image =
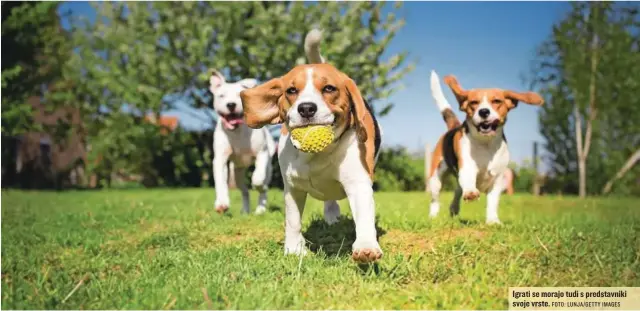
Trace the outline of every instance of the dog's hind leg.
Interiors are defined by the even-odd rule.
[[[250,198],[249,189],[246,183],[245,178],[246,169],[243,167],[239,168],[237,167],[234,169],[236,181],[236,185],[241,192],[243,204],[242,213],[250,213]]]
[[[330,225],[331,225],[337,222],[340,216],[340,207],[337,201],[325,201],[324,204],[324,214],[325,222]]]
[[[462,195],[462,189],[459,185],[454,192],[454,197],[450,205],[450,213],[451,217],[457,216],[459,214],[460,208],[460,203]]]
[[[226,212],[229,208],[230,203],[228,187],[228,164],[227,166],[228,155],[222,153],[216,154],[213,160],[213,172],[215,184],[215,191],[216,197],[214,205],[215,209],[218,213],[222,213]]]
[[[430,204],[429,213],[430,218],[435,218],[439,212],[440,209],[439,196],[442,187],[442,183],[441,179],[444,173],[447,169],[446,164],[442,161],[431,175],[433,175],[429,179],[428,183],[429,189],[431,196],[431,200]]]
[[[262,214],[266,212],[267,204],[267,192],[269,184],[271,180],[272,174],[272,170],[271,155],[266,151],[260,151],[256,157],[255,168],[252,177],[252,185],[259,193],[258,203],[255,214]]]

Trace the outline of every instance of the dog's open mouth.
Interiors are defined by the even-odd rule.
[[[492,121],[485,121],[477,125],[476,126],[476,127],[481,134],[486,135],[494,135],[499,125],[499,120],[496,120]]]
[[[226,129],[233,130],[239,126],[239,125],[244,123],[243,117],[242,114],[233,113],[229,113],[231,114],[223,115],[221,113],[221,120],[223,124],[223,125]]]

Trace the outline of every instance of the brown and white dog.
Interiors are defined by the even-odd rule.
[[[241,96],[246,124],[254,129],[269,124],[283,123],[278,149],[279,163],[284,182],[285,222],[285,254],[306,254],[305,240],[301,232],[302,226],[301,220],[307,195],[323,201],[325,221],[330,224],[335,223],[340,215],[338,200],[348,198],[356,228],[356,239],[352,247],[352,258],[359,262],[372,262],[382,257],[382,251],[378,243],[375,222],[375,207],[372,187],[375,161],[381,144],[381,132],[376,120],[354,81],[331,65],[325,63],[298,65],[282,77],[276,78],[254,88],[242,91]],[[325,150],[318,153],[305,153],[298,150],[289,138],[289,131],[297,127],[320,124],[332,126],[335,139]],[[324,62],[318,51],[306,50],[309,61]],[[316,41],[320,39],[319,32],[313,30],[309,35]],[[312,43],[305,46],[315,48]]]
[[[487,201],[486,222],[490,224],[500,223],[498,212],[499,199],[506,186],[505,172],[508,168],[510,157],[504,130],[508,112],[517,106],[519,101],[538,106],[543,104],[543,98],[535,92],[526,92],[522,93],[495,88],[463,90],[454,76],[450,75],[443,79],[453,92],[461,110],[466,113],[466,119],[462,124],[453,112],[442,91],[437,74],[432,70],[431,77],[431,91],[437,105],[442,114],[448,130],[439,140],[432,155],[428,185],[431,193],[430,217],[435,217],[439,211],[439,194],[442,186],[440,178],[449,168],[456,175],[459,185],[455,191],[454,198],[450,206],[450,212],[453,217],[459,213],[460,199],[471,201],[478,199],[481,191],[487,193]]]

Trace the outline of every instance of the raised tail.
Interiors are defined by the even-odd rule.
[[[444,95],[439,81],[439,78],[435,71],[432,70],[431,73],[430,84],[432,95],[438,107],[449,130],[457,127],[461,125],[461,124]]]
[[[312,64],[315,63],[326,63],[320,52],[320,43],[322,39],[322,32],[317,29],[313,29],[306,35],[304,44],[304,48],[308,62]]]

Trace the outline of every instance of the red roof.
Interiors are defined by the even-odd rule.
[[[172,131],[176,129],[178,125],[178,117],[174,116],[160,116],[159,121],[160,122],[156,122],[155,117],[152,115],[147,115],[144,119],[154,124],[158,124],[164,127],[168,128]]]

